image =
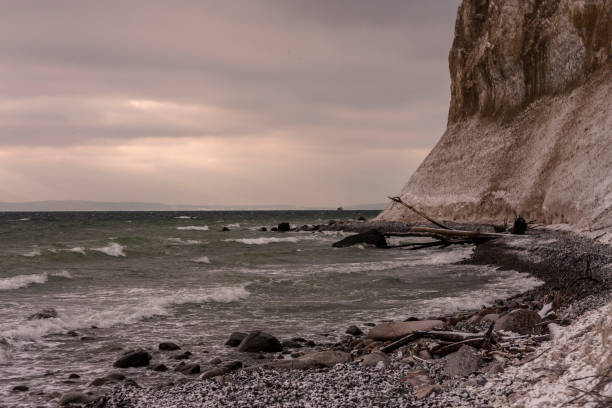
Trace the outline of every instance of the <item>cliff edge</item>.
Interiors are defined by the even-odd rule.
[[[467,222],[500,222],[517,214],[547,224],[569,224],[577,228],[595,230],[612,227],[612,0],[464,0],[458,10],[454,41],[449,56],[451,95],[447,129],[442,138],[410,179],[400,194],[403,200],[421,209],[434,218]],[[378,216],[379,221],[414,221],[414,215],[394,202]]]

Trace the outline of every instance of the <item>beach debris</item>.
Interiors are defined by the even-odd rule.
[[[424,218],[429,221],[433,224],[443,229],[447,229],[450,230],[453,229],[437,221],[418,210],[412,206],[406,203],[398,196],[391,197],[390,195],[389,199],[409,209],[415,213],[423,218]]]
[[[436,328],[440,328],[444,326],[444,322],[440,320],[425,320],[423,321],[395,322],[380,324],[374,327],[368,332],[367,337],[371,339],[384,341],[391,340],[396,340],[418,331],[427,331]]]
[[[525,234],[528,225],[526,221],[523,217],[519,216],[517,216],[514,221],[513,227],[510,230],[511,233],[517,235],[521,235]]]

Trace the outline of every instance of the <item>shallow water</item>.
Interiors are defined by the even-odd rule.
[[[491,267],[453,264],[471,255],[472,247],[412,251],[399,249],[380,250],[361,246],[337,250],[330,245],[347,234],[332,232],[301,232],[279,233],[258,231],[286,220],[294,225],[327,223],[330,219],[352,219],[375,216],[375,211],[315,211],[245,212],[216,212],[0,213],[0,402],[29,406],[48,403],[48,398],[35,392],[68,391],[76,386],[64,383],[69,373],[76,373],[89,380],[107,373],[118,354],[116,347],[153,346],[166,339],[185,346],[204,348],[212,354],[224,352],[223,342],[231,332],[264,329],[281,338],[296,335],[314,338],[322,333],[340,333],[350,324],[418,316],[423,317],[476,307],[537,285],[538,281],[512,271],[499,271]],[[56,308],[58,318],[28,321],[27,316],[44,308]],[[18,395],[9,391],[17,384],[27,384],[33,392]],[[232,231],[220,232],[225,225]]]

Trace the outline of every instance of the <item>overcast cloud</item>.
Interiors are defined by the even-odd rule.
[[[450,94],[447,60],[459,0],[343,0],[175,1],[62,1],[0,0],[0,201],[56,200],[153,201],[175,204],[280,204],[332,206],[384,201],[386,195],[398,192],[444,131]]]

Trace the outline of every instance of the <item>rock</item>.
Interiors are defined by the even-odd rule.
[[[85,404],[91,401],[91,399],[88,395],[81,392],[73,391],[63,393],[59,401],[59,405],[80,404]]]
[[[27,320],[34,320],[43,319],[55,318],[59,317],[57,311],[53,308],[47,308],[40,311],[29,316],[28,316]]]
[[[278,224],[277,231],[282,232],[286,232],[290,231],[291,228],[289,223],[285,222],[281,222],[283,223]]]
[[[218,357],[211,359],[208,363],[212,365],[217,365],[221,363],[223,361],[219,358]]]
[[[377,351],[369,354],[365,355],[362,360],[362,365],[369,367],[376,367],[381,362],[385,367],[390,363],[390,359],[385,353]]]
[[[210,370],[209,370],[202,374],[203,375],[199,378],[202,379],[202,380],[215,377],[224,375],[227,372],[222,368],[215,368]]]
[[[176,344],[172,342],[163,342],[158,345],[159,350],[166,351],[172,351],[181,349],[181,347]]]
[[[129,379],[129,378],[124,381],[124,386],[129,386],[139,388],[141,387],[132,379]]]
[[[228,227],[224,226],[221,230],[221,232],[226,232],[231,230],[228,228]]]
[[[13,393],[14,392],[25,392],[29,390],[29,387],[25,385],[18,385],[16,386],[15,386],[11,389]]]
[[[71,373],[68,377],[70,379],[77,379],[81,377],[79,375],[75,373]]]
[[[379,248],[385,248],[388,246],[384,235],[377,230],[373,229],[368,231],[347,237],[333,244],[333,247],[340,248],[348,247],[353,245],[360,244],[364,244],[373,245]]]
[[[495,323],[494,330],[503,330],[515,332],[521,334],[530,334],[536,331],[537,324],[541,322],[541,319],[537,312],[524,309],[516,309],[498,319]]]
[[[459,350],[446,356],[446,365],[444,369],[445,374],[450,377],[465,376],[478,371],[483,362],[482,358],[476,349],[470,346],[463,345]]]
[[[277,338],[267,333],[259,331],[250,332],[246,338],[244,338],[238,347],[238,350],[242,352],[251,352],[255,353],[262,352],[280,352],[284,348]]]
[[[490,323],[493,322],[497,322],[498,319],[499,321],[500,315],[496,313],[489,313],[491,314],[487,314],[482,317],[481,321],[485,321]]]
[[[302,346],[303,345],[299,342],[291,340],[286,340],[282,341],[282,343],[283,349],[288,348],[286,349],[297,348],[301,348]]]
[[[67,332],[66,331],[66,335],[73,337],[77,337],[79,336],[78,332],[72,330]]]
[[[420,350],[418,353],[418,357],[425,360],[430,360],[433,358],[431,354],[428,350]]]
[[[187,351],[173,356],[172,358],[176,360],[182,360],[189,359],[192,354],[191,352]]]
[[[431,378],[429,377],[429,373],[425,370],[420,369],[408,372],[407,375],[399,379],[401,383],[402,382],[407,382],[411,384],[415,388],[427,384],[431,384],[432,382]]]
[[[107,379],[103,377],[99,377],[101,378],[96,378],[89,383],[90,386],[95,386],[95,387],[103,385],[107,383]]]
[[[436,385],[425,385],[418,387],[415,391],[415,397],[420,400],[429,396],[434,393],[438,393],[442,391],[441,390],[440,386]]]
[[[248,335],[247,333],[237,332],[233,332],[228,339],[225,344],[227,346],[234,347],[238,347],[240,344]]]
[[[347,334],[354,336],[360,336],[364,334],[363,331],[356,326],[354,325],[350,325],[345,332]]]
[[[366,221],[366,218],[364,216],[360,216],[359,218],[358,216],[358,221]]]
[[[95,337],[91,336],[83,336],[79,339],[84,342],[90,341],[94,341],[95,339]]]
[[[186,375],[199,374],[200,372],[200,365],[198,364],[186,364],[179,370],[178,371]]]
[[[162,364],[156,364],[152,369],[153,371],[164,372],[168,370],[168,367],[166,365]]]
[[[486,366],[483,370],[486,374],[491,375],[500,374],[504,372],[505,371],[504,366],[504,364],[499,362],[495,362]]]
[[[444,326],[444,322],[440,320],[425,320],[421,321],[397,322],[379,324],[372,328],[369,332],[367,336],[372,339],[385,341],[388,340],[395,340],[403,337],[415,331],[426,331]]]
[[[139,367],[148,366],[151,359],[151,355],[144,350],[140,349],[139,350],[131,351],[125,354],[120,358],[114,362],[113,366],[118,368]]]
[[[114,372],[109,374],[104,378],[106,378],[111,381],[116,382],[122,381],[125,380],[126,376],[121,373],[117,372]]]
[[[239,369],[243,367],[243,363],[240,361],[235,360],[237,361],[232,361],[228,362],[223,365],[223,368],[227,370],[227,372],[234,371]]]
[[[267,228],[266,227],[262,227],[261,226],[260,231],[265,232],[267,232]]]

